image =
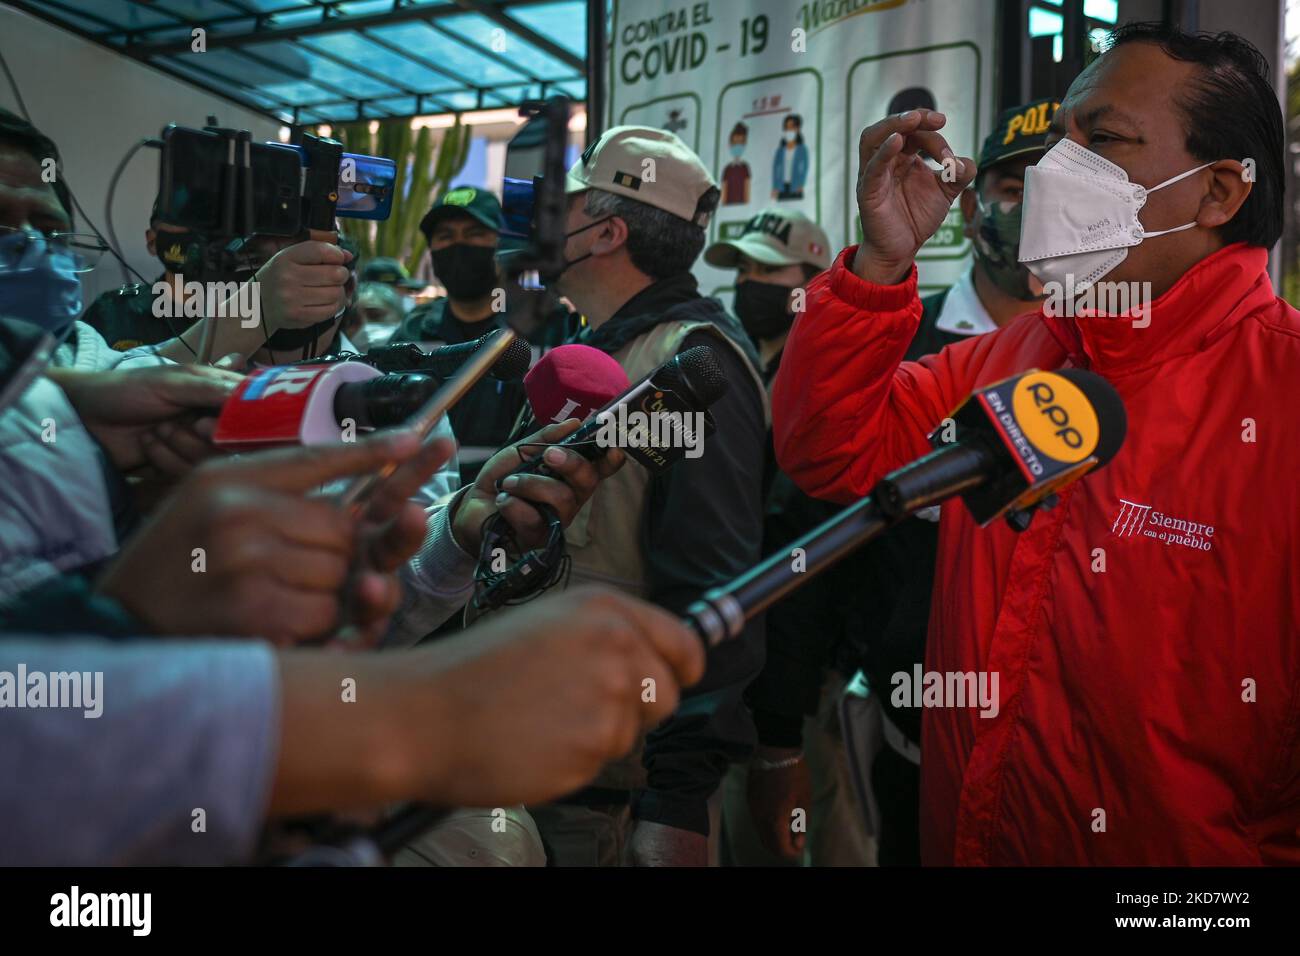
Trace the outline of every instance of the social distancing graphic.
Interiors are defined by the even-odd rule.
[[[720,188],[720,205],[709,227],[709,242],[738,236],[753,215],[770,207],[797,209],[824,227],[837,250],[861,238],[855,195],[860,131],[889,113],[918,108],[937,109],[950,117],[944,133],[957,155],[974,156],[993,119],[992,69],[996,4],[974,4],[961,0],[862,0],[851,4],[791,3],[786,0],[708,0],[699,3],[676,0],[615,0],[611,33],[607,125],[638,124],[673,131],[702,158]],[[955,203],[947,222],[923,247],[917,259],[923,290],[947,286],[967,267],[970,250]],[[695,270],[704,291],[728,298],[734,275],[700,261]]]

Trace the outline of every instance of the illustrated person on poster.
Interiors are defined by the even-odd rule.
[[[688,121],[683,117],[681,109],[672,109],[669,112],[667,121],[663,124],[662,128],[673,133],[679,133],[688,126]]]
[[[723,169],[719,178],[721,185],[721,205],[747,204],[750,200],[750,194],[752,175],[749,164],[742,159],[748,140],[748,127],[742,122],[737,122],[731,131],[729,137],[729,151],[732,159]]]
[[[797,114],[790,114],[784,118],[782,125],[782,142],[778,146],[774,157],[772,198],[776,200],[803,199],[809,164],[809,154],[802,135],[802,117]]]
[[[885,115],[892,115],[917,109],[934,110],[938,109],[933,93],[925,87],[910,87],[895,94],[891,99]]]

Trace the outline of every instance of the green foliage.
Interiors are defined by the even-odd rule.
[[[1282,298],[1295,307],[1300,307],[1300,271],[1296,267],[1296,263],[1291,263],[1289,270],[1284,262]]]
[[[1287,73],[1286,98],[1286,116],[1288,120],[1300,115],[1300,58],[1289,69]]]
[[[443,131],[435,150],[435,131],[426,126],[412,131],[409,120],[401,119],[379,122],[377,132],[371,133],[369,120],[336,127],[333,135],[343,143],[346,151],[392,158],[397,162],[396,193],[390,218],[382,222],[351,219],[340,220],[342,232],[358,244],[361,260],[387,256],[403,262],[409,271],[414,272],[426,247],[417,226],[436,198],[451,186],[451,177],[464,166],[472,137],[472,128],[462,125],[458,116],[455,125]]]

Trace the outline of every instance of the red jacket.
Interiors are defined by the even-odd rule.
[[[1063,491],[1060,504],[1018,535],[1001,520],[981,530],[956,500],[943,507],[926,671],[998,673],[1000,711],[987,719],[975,708],[929,708],[922,713],[922,859],[928,864],[1300,864],[1300,351],[1300,313],[1274,296],[1263,250],[1233,244],[1200,262],[1150,306],[1149,328],[1107,317],[1067,319],[1032,313],[914,363],[900,363],[922,314],[915,274],[898,286],[876,286],[852,274],[852,247],[808,287],[807,307],[789,337],[773,393],[775,443],[781,467],[808,493],[845,502],[867,495],[879,476],[928,452],[925,436],[975,388],[1030,368],[1089,367],[1115,385],[1129,413],[1127,441],[1109,465]]]

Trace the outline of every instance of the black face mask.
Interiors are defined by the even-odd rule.
[[[488,296],[497,285],[496,250],[495,246],[484,246],[456,243],[437,250],[431,250],[432,263],[438,280],[445,286],[451,299],[474,300]]]
[[[190,231],[183,232],[155,232],[156,258],[167,272],[186,274],[187,264],[191,269],[198,258],[199,247],[203,242],[201,237]]]
[[[755,339],[761,340],[775,338],[787,332],[793,323],[793,317],[786,309],[792,287],[748,280],[738,284],[734,294],[734,309],[746,332]]]
[[[571,260],[566,259],[558,271],[547,271],[541,274],[540,278],[549,287],[555,285],[566,271],[573,266],[592,257],[595,253],[589,252]],[[567,248],[567,243],[569,239],[584,232],[601,225],[615,217],[606,215],[606,217],[581,227],[564,235],[564,248]]]

